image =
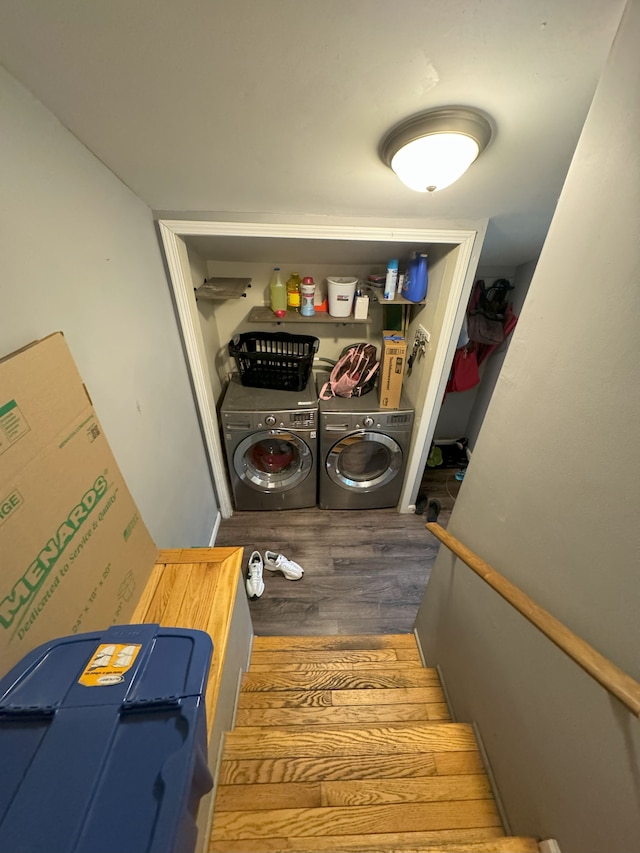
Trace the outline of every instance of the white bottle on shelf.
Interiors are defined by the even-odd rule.
[[[388,262],[383,296],[385,301],[394,301],[396,291],[398,274],[398,267],[399,263],[398,259],[393,259]]]

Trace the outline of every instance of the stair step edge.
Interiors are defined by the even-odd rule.
[[[535,838],[524,836],[501,836],[472,841],[464,840],[452,841],[449,833],[444,841],[413,842],[403,839],[396,843],[392,841],[371,843],[364,840],[366,836],[338,836],[326,837],[327,845],[322,845],[321,839],[315,839],[311,844],[309,839],[294,838],[280,839],[263,839],[255,843],[244,841],[231,842],[227,841],[215,842],[208,848],[213,853],[264,853],[270,851],[277,853],[540,853],[539,843]]]
[[[522,836],[505,836],[501,838],[491,839],[481,842],[458,842],[446,841],[442,843],[419,844],[404,843],[399,845],[389,844],[378,845],[365,842],[346,843],[339,846],[332,844],[330,853],[539,853],[538,842],[534,838]],[[293,845],[287,847],[286,853],[309,853],[309,847]]]

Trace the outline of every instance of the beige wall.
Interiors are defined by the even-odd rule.
[[[640,360],[638,353],[640,306],[640,182],[639,167],[640,1],[630,1],[595,97],[452,518],[449,529],[566,624],[636,678],[640,680],[640,526],[638,522],[640,454]],[[457,717],[478,722],[514,832],[556,837],[564,853],[621,853],[640,849],[640,723],[462,565],[443,551],[439,556],[416,624],[429,664],[441,664]]]
[[[0,175],[0,356],[56,330],[63,330],[121,469],[156,543],[161,547],[207,545],[218,513],[151,211],[62,126],[60,122],[7,73],[0,68],[0,101],[2,108]]]

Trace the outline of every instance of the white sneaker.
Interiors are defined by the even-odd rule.
[[[249,559],[247,576],[246,581],[246,586],[247,594],[250,599],[257,599],[264,593],[263,570],[263,563],[261,555],[258,551],[253,551]]]
[[[304,570],[300,565],[293,561],[286,558],[284,555],[269,551],[265,551],[265,560],[264,567],[271,571],[280,571],[288,580],[297,580],[302,578]]]

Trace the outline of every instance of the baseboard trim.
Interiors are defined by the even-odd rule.
[[[498,812],[504,829],[505,835],[509,836],[513,835],[511,827],[505,810],[491,765],[488,754],[485,748],[477,723],[473,721],[472,726],[481,756],[484,767],[487,774]]]
[[[422,663],[423,667],[427,668],[426,658],[422,647],[419,634],[416,628],[414,628],[413,631],[419,653]]]
[[[560,847],[556,839],[546,839],[539,842],[538,845],[540,853],[561,853]]]
[[[209,547],[214,547],[215,543],[218,533],[221,521],[221,514],[219,510],[216,515],[216,516],[209,541]]]
[[[443,692],[450,718],[452,722],[458,722],[450,697],[442,669],[438,663],[435,668],[437,672]]]
[[[236,718],[238,708],[239,698],[241,690],[242,679],[245,671],[245,669],[240,668],[238,672],[233,709],[231,724],[229,731],[231,731],[235,728]]]

